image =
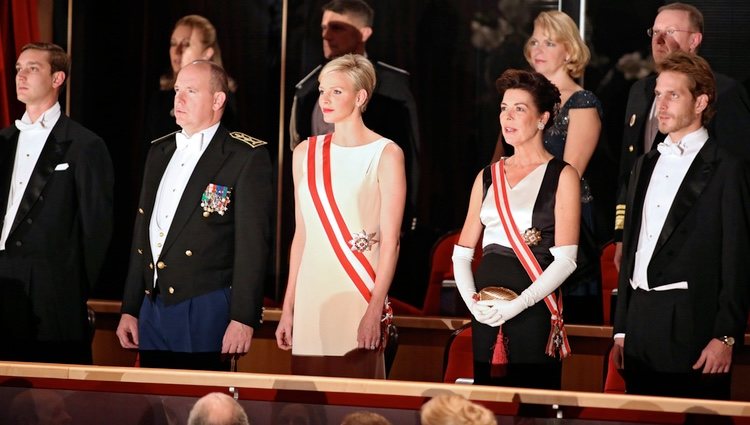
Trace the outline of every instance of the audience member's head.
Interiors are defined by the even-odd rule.
[[[421,411],[421,425],[495,425],[497,424],[494,414],[488,409],[478,404],[474,403],[459,395],[447,394],[443,394],[434,397],[422,406]]]
[[[333,0],[322,6],[323,14],[321,23],[324,57],[330,59],[349,53],[364,54],[366,42],[372,34],[372,29],[374,13],[371,7],[364,0]]]
[[[652,40],[651,45],[654,62],[659,65],[669,53],[679,50],[696,53],[702,41],[704,22],[702,13],[694,6],[679,2],[665,5],[659,8],[653,26],[648,30]]]
[[[10,404],[9,411],[10,419],[12,424],[21,425],[62,425],[73,424],[72,419],[67,410],[64,399],[55,390],[35,389],[30,389],[22,392],[15,396]]]
[[[271,425],[326,425],[328,422],[326,412],[324,406],[315,404],[289,403],[274,403],[273,405]]]
[[[362,411],[351,413],[342,419],[341,425],[391,425],[391,422],[381,415],[372,412]]]
[[[188,425],[249,425],[249,420],[244,410],[240,404],[230,396],[222,393],[214,392],[204,396],[197,401],[190,412],[188,420]]]

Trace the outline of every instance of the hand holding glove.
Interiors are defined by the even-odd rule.
[[[512,319],[526,309],[539,302],[556,290],[575,269],[578,248],[577,244],[550,248],[554,260],[534,282],[516,298],[510,301],[498,300],[479,301],[478,304],[489,308],[491,310],[482,312],[488,326],[499,326]]]
[[[474,252],[474,248],[468,248],[458,245],[454,245],[454,249],[452,257],[454,272],[454,276],[457,288],[462,299],[472,315],[481,323],[485,323],[488,319],[487,314],[491,311],[490,307],[478,303],[474,298],[476,291],[471,264],[473,260]]]

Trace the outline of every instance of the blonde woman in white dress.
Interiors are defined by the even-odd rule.
[[[334,133],[311,137],[296,147],[293,156],[293,175],[295,187],[295,232],[291,247],[289,277],[280,321],[276,333],[278,348],[292,351],[292,372],[296,374],[353,377],[384,378],[384,369],[381,336],[381,317],[398,258],[400,229],[404,206],[406,189],[403,153],[397,144],[368,129],[361,118],[375,86],[375,73],[372,64],[364,56],[348,54],[331,61],[322,70],[319,79],[319,104],[325,121],[334,124]]]

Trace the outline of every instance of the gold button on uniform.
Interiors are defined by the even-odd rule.
[[[174,294],[175,290],[174,288],[170,286],[168,289],[168,291],[170,294]]]
[[[143,250],[139,248],[140,249],[137,249],[138,254],[142,254],[143,252]]]
[[[154,267],[153,263],[149,263],[149,266],[148,266],[152,271],[154,268]]]
[[[141,208],[139,208],[138,211],[139,214],[144,214],[144,210]]]
[[[631,152],[635,151],[634,150],[634,146],[632,145],[631,145],[628,147],[628,151]]]
[[[191,250],[186,250],[185,253],[186,256],[192,256],[193,254]]]
[[[145,293],[146,295],[150,295],[151,294],[151,290],[147,289],[146,288]]]
[[[166,264],[164,262],[160,261],[157,264],[157,268],[161,270],[165,268],[166,268]]]

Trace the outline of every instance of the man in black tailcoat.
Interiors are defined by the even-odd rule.
[[[0,331],[4,338],[0,346],[0,360],[7,360],[89,364],[92,360],[89,325],[86,302],[91,288],[96,284],[109,244],[112,231],[113,171],[110,157],[103,139],[63,114],[57,99],[69,75],[70,59],[62,48],[50,43],[32,43],[23,47],[16,63],[16,97],[26,105],[26,113],[14,125],[0,132],[0,208],[4,213],[0,246]]]
[[[750,271],[746,263],[750,254],[750,173],[744,160],[720,146],[704,127],[712,117],[716,93],[714,76],[707,62],[694,54],[678,51],[667,56],[660,64],[655,90],[658,129],[667,136],[657,147],[637,160],[628,183],[623,248],[614,329],[616,365],[623,366],[627,393],[686,397],[728,399],[730,395],[730,370],[737,347],[742,344],[750,300]]]

